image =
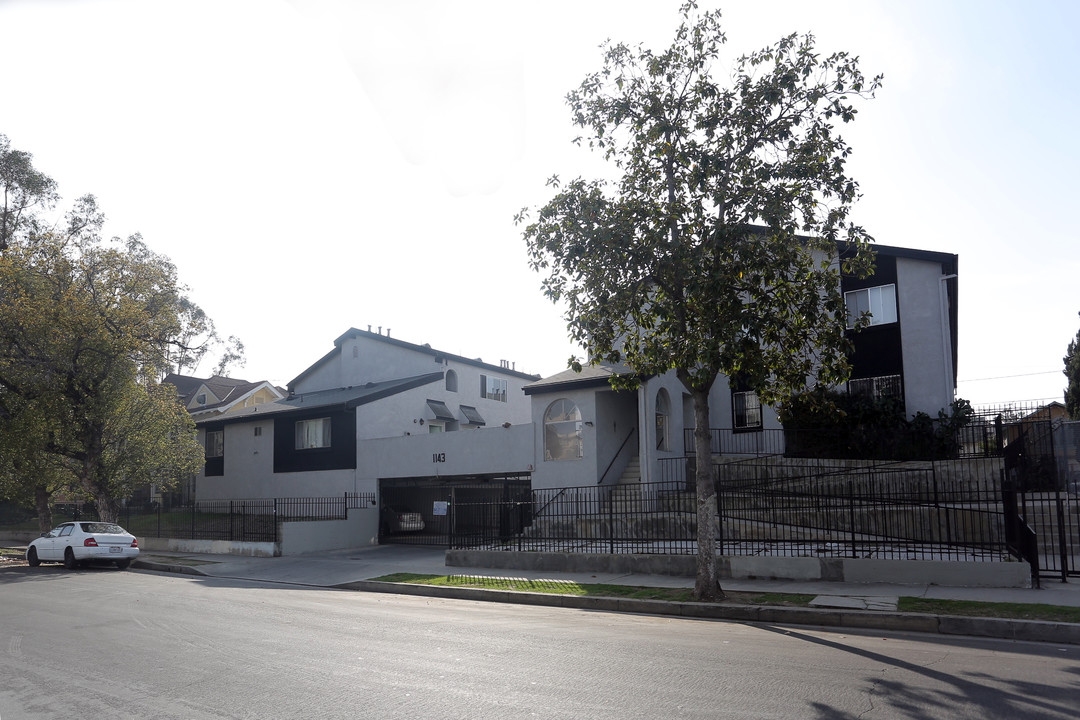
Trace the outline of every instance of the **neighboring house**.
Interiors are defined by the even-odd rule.
[[[206,468],[197,480],[199,499],[338,495],[347,492],[375,492],[389,482],[411,482],[431,476],[471,481],[497,474],[527,475],[532,461],[531,433],[525,431],[532,415],[522,387],[540,377],[516,370],[507,360],[495,365],[400,340],[378,332],[351,329],[334,341],[334,348],[288,383],[288,396],[221,416],[197,419],[199,434],[207,450]]]
[[[353,328],[334,341],[334,348],[290,382],[288,397],[197,422],[208,451],[205,473],[199,479],[198,498],[320,496],[354,492],[379,492],[398,487],[430,488],[511,478],[539,488],[662,481],[662,459],[693,455],[684,444],[685,431],[694,428],[693,402],[673,373],[643,379],[635,391],[614,391],[608,381],[615,368],[599,365],[542,378],[517,371],[509,362],[493,365]],[[934,417],[953,402],[956,384],[957,300],[957,255],[875,245],[877,260],[875,276],[861,281],[844,277],[842,289],[851,312],[872,312],[871,326],[853,336],[853,372],[849,392],[902,397],[908,417],[921,410]],[[783,452],[781,427],[774,409],[761,404],[754,392],[720,376],[709,394],[714,452],[731,453]]]
[[[161,382],[175,386],[182,402],[193,417],[198,418],[224,414],[285,397],[285,392],[267,381],[252,382],[215,375],[210,378],[201,378],[171,373]]]

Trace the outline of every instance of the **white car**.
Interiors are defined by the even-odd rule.
[[[137,539],[118,525],[106,522],[79,521],[63,523],[30,543],[26,552],[26,560],[30,566],[36,567],[42,562],[62,562],[67,569],[74,569],[87,562],[111,562],[121,569],[126,569],[139,554]]]

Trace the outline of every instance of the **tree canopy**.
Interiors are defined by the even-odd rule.
[[[171,261],[151,250],[138,235],[106,241],[100,236],[104,218],[92,196],[80,198],[61,224],[48,225],[33,217],[23,217],[7,239],[8,246],[0,256],[0,447],[6,452],[0,475],[4,495],[35,500],[41,524],[49,523],[41,504],[57,489],[93,500],[103,520],[115,520],[120,501],[138,485],[153,483],[167,486],[201,468],[202,455],[190,416],[177,400],[175,389],[159,384],[174,357],[185,349],[184,339],[192,336],[192,308],[203,314],[187,297]]]
[[[839,384],[849,373],[840,272],[863,275],[871,271],[870,235],[849,217],[860,190],[845,168],[851,152],[835,126],[855,119],[855,101],[874,95],[881,78],[864,79],[856,58],[842,52],[824,56],[815,51],[813,35],[791,35],[735,61],[729,84],[715,81],[713,69],[725,40],[719,11],[700,13],[692,2],[681,7],[682,20],[671,46],[659,54],[640,46],[605,43],[602,66],[566,97],[574,122],[584,133],[576,141],[600,153],[613,165],[616,181],[551,178],[556,195],[534,214],[524,209],[515,219],[523,225],[531,267],[542,274],[545,294],[566,304],[569,336],[587,350],[589,363],[619,363],[629,371],[613,382],[624,386],[642,376],[675,372],[695,403],[698,513],[698,598],[714,597],[720,593],[715,574],[715,496],[709,442],[709,392],[719,373],[741,379],[767,403],[779,403],[810,386]]]
[[[1076,337],[1069,343],[1066,356],[1063,360],[1065,365],[1064,372],[1068,380],[1064,398],[1067,413],[1071,420],[1080,420],[1080,330],[1078,330]]]

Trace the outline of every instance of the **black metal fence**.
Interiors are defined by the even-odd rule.
[[[277,542],[280,538],[280,522],[288,521],[342,520],[346,518],[348,510],[375,506],[375,493],[346,493],[338,496],[259,499],[203,500],[166,508],[160,506],[126,505],[120,512],[118,522],[136,537],[234,541],[245,542]],[[87,518],[100,519],[91,503],[59,503],[53,508],[54,522]]]
[[[942,479],[933,466],[921,469],[872,467],[860,468],[820,466],[809,469],[803,464],[758,466],[740,462],[717,467],[718,553],[731,555],[827,556],[908,559],[990,560],[1010,557],[998,487]],[[453,534],[450,546],[529,551],[665,554],[692,554],[696,552],[696,495],[682,478],[663,482],[532,491],[531,498],[511,502],[459,503],[454,511],[487,519],[472,532]]]

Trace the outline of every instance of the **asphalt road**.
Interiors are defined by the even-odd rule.
[[[353,592],[106,569],[69,572],[57,567],[0,569],[0,720],[79,718],[975,718],[1076,718],[1080,707],[1080,647],[908,635],[838,633],[799,627],[776,627]]]

